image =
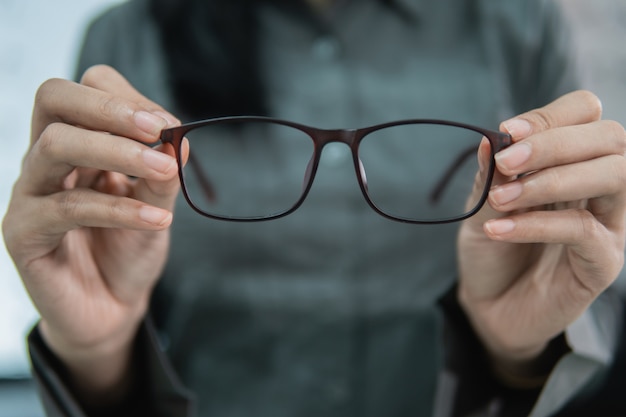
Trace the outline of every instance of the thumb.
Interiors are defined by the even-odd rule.
[[[491,154],[491,146],[488,140],[483,139],[477,151],[477,156],[479,169],[476,175],[473,190],[468,200],[467,205],[468,208],[477,205],[480,199],[483,198],[483,193],[487,186],[489,190],[512,179],[504,175],[497,170]],[[490,206],[488,200],[483,205],[479,212],[469,218],[466,222],[482,230],[483,225],[487,220],[504,216],[504,214],[497,211]],[[491,185],[485,185],[489,178],[489,171],[494,170]]]

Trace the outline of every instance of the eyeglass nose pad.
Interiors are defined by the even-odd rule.
[[[359,157],[358,164],[359,162],[359,169],[360,177],[362,180],[363,185],[365,190],[367,191],[368,189],[367,178],[366,174],[365,169],[362,162]]]

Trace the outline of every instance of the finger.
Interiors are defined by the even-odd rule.
[[[622,223],[625,196],[624,183],[626,183],[626,162],[622,155],[610,155],[588,161],[541,170],[507,183],[496,186],[490,191],[489,198],[490,205],[497,211],[504,212],[531,208],[556,203],[561,203],[592,199],[601,199],[605,200],[603,204],[598,203],[596,209],[604,211],[595,214],[603,216],[604,222],[612,222],[618,220],[618,225]],[[610,213],[614,213],[614,217],[609,217]]]
[[[602,114],[602,106],[600,100],[592,92],[581,90],[564,95],[544,107],[527,112],[509,120],[505,121],[501,124],[500,129],[507,132],[512,136],[515,142],[530,136],[544,131],[563,126],[584,124],[599,120]]]
[[[103,194],[91,189],[74,189],[46,196],[14,199],[6,218],[26,218],[30,221],[12,223],[11,227],[4,227],[6,242],[28,242],[27,248],[11,247],[12,253],[21,250],[28,250],[26,258],[32,259],[38,255],[31,253],[38,248],[45,252],[56,246],[61,238],[69,231],[83,227],[112,228],[154,231],[166,229],[172,222],[172,212],[149,205],[134,199]],[[19,235],[19,240],[13,237]]]
[[[472,192],[468,199],[466,210],[468,210],[475,206],[478,202],[487,185],[489,173],[489,169],[491,162],[491,148],[488,140],[485,137],[481,142],[478,149],[477,156],[479,169],[476,174],[473,187]],[[490,207],[489,204],[484,204],[478,213],[470,218],[468,222],[473,223],[477,229],[482,229],[483,222],[491,218],[504,216],[503,214]],[[500,184],[505,183],[511,179],[506,177],[496,170],[494,170],[491,186],[494,187]]]
[[[59,122],[80,126],[86,129],[107,132],[145,142],[150,143],[157,141],[161,130],[168,126],[168,120],[147,110],[137,103],[111,93],[57,78],[45,82],[37,91],[35,107],[33,113],[31,146],[50,123]]]
[[[118,196],[130,197],[133,185],[136,181],[123,174],[109,171],[100,171],[100,174],[96,182],[90,187],[85,188],[91,188],[102,193]]]
[[[132,176],[160,181],[166,181],[176,176],[176,160],[171,156],[163,153],[137,142],[113,135],[81,129],[70,125],[55,123],[49,125],[24,160],[24,168],[22,178],[22,184],[26,193],[37,195],[52,193],[66,188],[66,178],[77,167],[117,172]]]
[[[491,239],[513,243],[548,243],[568,245],[579,254],[580,260],[594,266],[595,270],[593,275],[610,280],[617,275],[623,262],[623,236],[603,226],[589,211],[582,209],[569,209],[558,211],[535,211],[515,215],[502,219],[494,219],[485,223],[485,232]],[[607,270],[600,271],[603,267]]]
[[[100,90],[105,91],[114,95],[121,97],[138,104],[150,112],[162,117],[168,121],[168,126],[171,127],[181,124],[179,120],[161,106],[147,98],[138,91],[118,72],[112,67],[105,65],[95,65],[86,70],[81,79],[81,84]]]
[[[173,210],[176,197],[180,188],[180,183],[178,175],[174,175],[166,180],[161,180],[139,179],[131,196],[139,200],[157,207]],[[174,148],[169,144],[163,144],[153,150],[174,159]],[[188,153],[187,148],[184,142],[183,156]]]
[[[170,211],[159,208],[131,198],[114,196],[97,192],[89,189],[74,189],[43,198],[47,200],[43,205],[43,212],[48,213],[40,223],[46,223],[47,230],[51,233],[65,233],[70,230],[82,227],[93,227],[118,228],[144,230],[157,230],[165,228],[171,223],[172,215]]]
[[[96,169],[88,168],[77,168],[71,172],[71,174],[67,176],[63,186],[64,189],[68,189],[80,187],[81,188],[92,188],[96,183],[100,181],[104,172]]]
[[[623,155],[626,151],[626,132],[620,124],[614,121],[602,120],[582,125],[568,126],[553,129],[549,132],[541,132],[518,142],[498,153],[495,157],[499,171],[506,175],[514,176],[548,167],[573,163],[592,159],[607,155]]]

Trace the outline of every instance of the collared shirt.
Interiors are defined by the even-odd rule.
[[[181,198],[176,207],[170,261],[154,295],[153,310],[158,335],[167,358],[182,384],[193,392],[198,416],[443,416],[484,410],[499,392],[487,393],[478,385],[491,380],[475,341],[464,339],[453,350],[472,353],[466,360],[477,362],[469,376],[447,366],[443,329],[445,320],[437,302],[456,282],[455,236],[459,225],[409,226],[379,217],[362,199],[346,147],[327,147],[312,191],[299,211],[283,219],[250,225],[201,219]],[[558,20],[548,1],[501,2],[397,0],[395,9],[373,0],[340,2],[323,16],[322,24],[309,25],[268,4],[260,9],[260,72],[266,86],[271,115],[320,127],[355,127],[404,118],[442,118],[496,129],[501,120],[544,103],[575,87]],[[105,15],[90,29],[80,67],[105,62],[118,68],[142,92],[169,108],[175,108],[165,83],[166,71],[156,32],[146,12],[146,1],[133,1]],[[582,375],[573,364],[553,376],[539,401],[535,416],[549,416],[574,396],[607,358],[586,362]],[[466,398],[477,392],[473,403],[455,406],[461,388]],[[567,388],[550,386],[566,377],[572,381]],[[529,411],[537,398],[531,396],[521,407]],[[154,404],[166,404],[167,398],[154,398]],[[571,354],[569,361],[586,360]],[[55,388],[45,385],[53,397]]]

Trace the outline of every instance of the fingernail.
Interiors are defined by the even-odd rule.
[[[493,202],[494,202],[498,205],[503,205],[513,201],[522,195],[523,188],[522,184],[518,182],[514,182],[502,185],[493,188],[490,192],[490,196]]]
[[[151,113],[144,111],[138,111],[134,113],[134,120],[137,127],[143,131],[151,135],[156,136],[160,133],[160,131],[166,127],[168,122],[163,118]]]
[[[519,167],[528,161],[532,153],[532,149],[529,143],[525,142],[519,142],[499,152],[494,156],[499,166],[507,170],[511,171]]]
[[[523,119],[511,119],[503,123],[505,130],[515,139],[522,139],[528,136],[532,133],[532,127],[529,122]]]
[[[171,218],[171,213],[168,211],[149,206],[143,206],[139,211],[139,216],[143,221],[160,226],[167,224]]]
[[[151,149],[146,149],[142,151],[142,157],[146,165],[152,169],[161,173],[167,173],[176,162],[174,158],[164,153]]]
[[[485,227],[490,234],[496,235],[500,235],[512,232],[515,228],[515,221],[508,219],[498,219],[496,220],[490,220],[485,223]]]

